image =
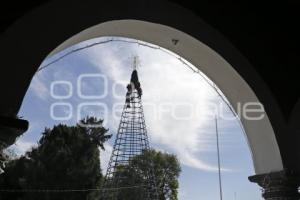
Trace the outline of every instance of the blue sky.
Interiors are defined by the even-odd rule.
[[[80,117],[87,115],[94,115],[104,119],[106,126],[114,136],[118,127],[120,110],[124,102],[126,92],[125,87],[130,78],[133,56],[138,55],[140,62],[138,69],[140,80],[143,90],[144,112],[151,146],[162,151],[176,154],[180,161],[182,168],[179,193],[180,200],[211,200],[218,199],[218,182],[215,128],[213,106],[217,105],[222,115],[230,119],[219,119],[220,144],[224,200],[236,198],[246,200],[261,199],[259,188],[254,184],[248,182],[247,177],[254,174],[250,151],[240,125],[237,120],[233,120],[232,114],[230,110],[211,86],[199,74],[194,72],[186,66],[171,53],[136,44],[115,41],[88,48],[70,55],[62,59],[37,73],[34,77],[24,99],[19,115],[30,121],[29,130],[11,147],[19,154],[23,154],[27,150],[36,145],[44,128],[51,127],[55,124],[62,123],[74,125]],[[98,41],[106,40],[109,38],[99,38],[78,44],[45,60],[41,66],[47,64],[70,50]],[[103,173],[105,171],[114,140],[112,138],[106,145],[106,151],[101,151],[101,162]],[[54,120],[53,116],[66,119]]]

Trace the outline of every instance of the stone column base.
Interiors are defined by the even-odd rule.
[[[263,188],[263,193],[262,195],[264,199],[269,200],[298,200],[300,199],[300,195],[298,190],[300,183],[300,178],[299,174],[294,173],[291,171],[285,170],[277,172],[273,172],[266,174],[255,175],[250,177],[249,178],[250,181],[256,183]]]

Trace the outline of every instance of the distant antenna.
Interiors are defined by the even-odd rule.
[[[137,70],[137,69],[140,65],[140,61],[139,56],[137,56],[137,55],[133,57],[133,70]]]
[[[219,183],[220,199],[221,200],[223,199],[222,194],[222,186],[221,171],[220,157],[219,144],[219,140],[218,125],[217,116],[215,116],[215,123],[216,133],[217,147],[217,151],[218,163],[218,167]]]

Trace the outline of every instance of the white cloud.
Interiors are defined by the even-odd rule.
[[[104,73],[111,81],[126,82],[129,80],[132,67],[130,57],[132,57],[132,52],[138,52],[141,62],[141,66],[138,70],[140,79],[144,93],[143,97],[145,114],[148,130],[152,143],[164,146],[168,149],[177,154],[182,164],[202,170],[215,171],[216,167],[201,160],[196,153],[207,151],[211,146],[211,137],[200,130],[209,122],[207,118],[209,110],[206,105],[210,100],[216,98],[213,89],[209,88],[201,76],[192,72],[177,59],[174,57],[156,50],[142,47],[136,47],[133,45],[127,47],[126,51],[122,51],[122,44],[105,47],[99,47],[90,49],[82,55],[102,73]],[[172,112],[166,110],[166,105],[173,106],[177,104],[187,104],[191,106],[193,114],[189,120],[180,120],[172,117]],[[185,114],[186,109],[179,109],[179,105],[174,113],[178,116]],[[115,121],[109,125],[116,125],[116,119]],[[121,101],[113,99],[114,103]]]
[[[47,86],[45,84],[45,79],[41,72],[39,73],[34,76],[30,85],[30,88],[36,96],[43,100],[46,100],[48,98],[49,94],[49,90]]]

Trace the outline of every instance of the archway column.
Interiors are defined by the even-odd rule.
[[[281,171],[268,173],[266,174],[262,174],[256,175],[249,177],[250,181],[258,184],[263,189],[262,196],[265,200],[298,200],[300,199],[300,195],[298,189],[300,185],[300,175],[288,170],[283,170]]]

